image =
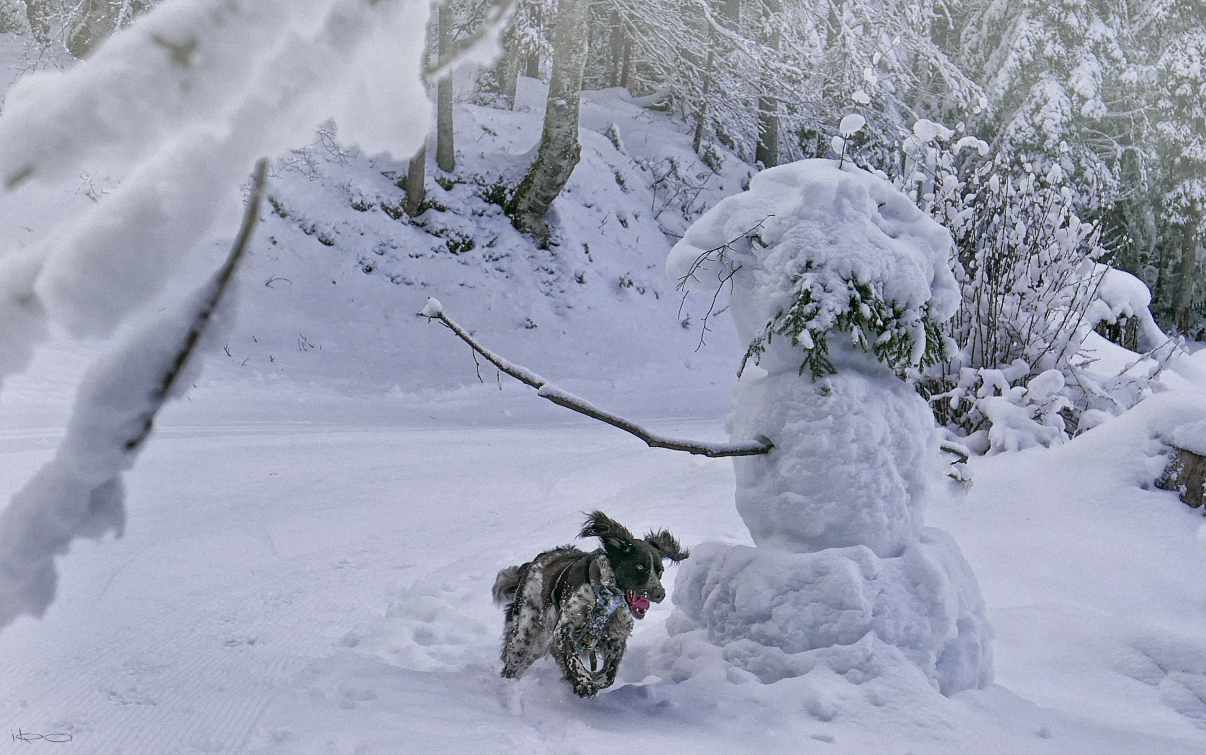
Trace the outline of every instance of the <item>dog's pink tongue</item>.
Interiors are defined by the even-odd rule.
[[[643,618],[650,606],[650,601],[643,597],[635,596],[630,600],[630,605],[634,614],[638,618]]]

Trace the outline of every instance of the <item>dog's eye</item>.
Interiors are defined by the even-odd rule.
[[[642,564],[638,564],[635,568],[639,571],[645,571],[646,567]]]

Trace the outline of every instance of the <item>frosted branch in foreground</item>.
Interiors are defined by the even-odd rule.
[[[57,579],[53,557],[66,553],[72,540],[82,537],[99,538],[110,530],[120,535],[125,523],[123,472],[132,466],[153,425],[156,414],[171,395],[214,314],[249,243],[258,217],[268,162],[262,159],[256,166],[253,187],[238,236],[224,265],[201,287],[170,312],[129,337],[91,369],[79,388],[65,437],[52,460],[23,487],[0,514],[0,628],[24,614],[40,617],[54,599]]]
[[[438,321],[451,330],[474,350],[501,371],[537,390],[539,396],[559,405],[623,430],[639,438],[651,447],[682,451],[714,458],[765,454],[774,448],[773,443],[764,437],[747,443],[728,444],[700,442],[668,438],[652,433],[624,418],[594,406],[587,401],[547,381],[527,368],[512,363],[481,345],[463,328],[446,316],[439,301],[432,297],[419,315]]]

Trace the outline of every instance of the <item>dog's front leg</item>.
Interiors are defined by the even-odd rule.
[[[605,662],[600,672],[598,684],[599,689],[609,688],[614,682],[618,672],[618,668],[626,649],[626,644],[633,628],[632,619],[627,610],[620,610],[610,621],[597,649]]]
[[[563,673],[564,680],[570,683],[577,695],[584,698],[594,696],[600,691],[594,674],[585,666],[578,652],[577,642],[594,602],[593,592],[585,586],[564,603],[561,614],[553,630],[552,653]]]
[[[576,642],[579,628],[563,614],[562,620],[557,623],[553,635],[553,654],[563,673],[564,680],[570,683],[577,695],[584,698],[596,696],[599,689],[593,674],[585,666],[577,651]]]

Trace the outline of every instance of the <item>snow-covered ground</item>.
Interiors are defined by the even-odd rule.
[[[977,573],[995,630],[996,686],[946,698],[901,684],[899,696],[866,697],[858,686],[828,672],[766,685],[697,678],[680,685],[645,675],[649,655],[664,641],[669,605],[656,607],[639,627],[616,687],[591,700],[576,699],[547,660],[517,683],[497,678],[501,614],[489,601],[494,571],[572,538],[583,512],[599,507],[634,528],[669,526],[685,543],[749,541],[733,506],[730,463],[653,450],[609,428],[574,422],[485,429],[419,421],[393,425],[287,421],[279,415],[229,422],[211,394],[173,409],[129,479],[129,525],[122,540],[77,544],[62,561],[60,595],[42,621],[23,618],[0,634],[7,671],[0,680],[0,716],[11,732],[68,733],[78,753],[621,752],[637,743],[707,752],[789,752],[1194,753],[1206,750],[1206,642],[1199,636],[1206,591],[1200,581],[1199,516],[1166,492],[1141,490],[1158,448],[1148,429],[1176,404],[1155,400],[1063,447],[980,460],[970,492],[953,491],[930,508],[929,521],[953,532]],[[10,427],[0,434],[0,486],[10,492],[51,455],[55,429]],[[701,437],[720,437],[718,423],[662,422],[661,429]]]
[[[497,570],[572,539],[586,510],[601,509],[636,531],[666,526],[686,545],[751,542],[734,506],[732,464],[652,449],[611,428],[576,419],[483,367],[481,383],[467,349],[439,326],[414,316],[431,294],[491,347],[595,401],[672,434],[719,441],[739,351],[727,315],[711,320],[707,346],[696,351],[706,302],[688,299],[685,311],[661,270],[671,243],[692,218],[653,191],[696,192],[663,176],[673,156],[689,177],[701,176],[685,126],[639,107],[614,90],[590,94],[584,109],[584,158],[558,211],[565,230],[554,253],[537,251],[516,235],[483,194],[536,142],[541,91],[525,79],[520,108],[512,115],[464,104],[458,111],[462,183],[430,189],[445,209],[425,215],[426,232],[391,216],[402,194],[387,174],[403,167],[313,149],[314,165],[281,171],[242,277],[239,308],[209,352],[207,369],[185,399],[170,405],[126,483],[128,520],[123,538],[77,542],[59,564],[59,595],[42,620],[23,617],[0,632],[0,728],[4,748],[56,747],[79,753],[624,753],[642,747],[702,752],[971,753],[1206,753],[1206,585],[1202,584],[1201,516],[1153,485],[1175,427],[1206,417],[1206,360],[1182,357],[1163,392],[1063,446],[973,460],[971,489],[936,480],[926,522],[951,532],[977,575],[994,635],[995,685],[946,698],[914,678],[888,676],[865,683],[824,668],[767,685],[717,664],[682,681],[660,674],[674,595],[639,624],[615,687],[590,700],[576,699],[547,660],[516,682],[498,678],[502,617],[488,590]],[[58,336],[0,392],[0,499],[5,501],[54,454],[76,380],[108,345]],[[700,180],[698,210],[741,189],[749,171],[735,161]],[[2,222],[14,234],[25,221],[9,201]],[[87,203],[86,190],[59,201]]]

